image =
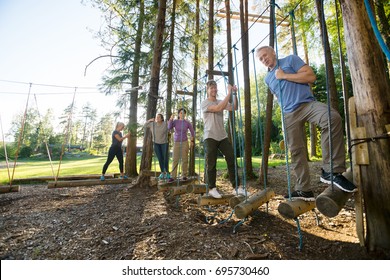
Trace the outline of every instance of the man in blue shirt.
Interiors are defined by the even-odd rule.
[[[321,144],[323,160],[322,174],[320,180],[325,183],[332,184],[331,176],[333,176],[333,184],[337,187],[346,192],[354,192],[357,190],[355,186],[345,178],[342,174],[345,170],[345,150],[343,140],[343,131],[342,120],[337,110],[331,109],[331,131],[329,131],[328,114],[328,108],[326,104],[316,101],[310,89],[310,84],[315,82],[316,76],[311,67],[306,64],[302,59],[295,55],[291,55],[281,59],[277,59],[276,54],[273,48],[268,46],[264,46],[257,49],[256,54],[258,58],[269,70],[265,78],[265,81],[272,93],[276,95],[279,104],[283,110],[286,136],[293,163],[293,169],[297,178],[295,190],[291,195],[291,199],[302,199],[308,201],[314,201],[315,199],[310,184],[310,173],[307,158],[307,148],[304,139],[304,126],[305,122],[316,123],[321,129]],[[329,133],[331,134],[332,140],[332,159],[330,158],[329,147]],[[333,164],[333,170],[330,170],[330,164],[331,159]]]

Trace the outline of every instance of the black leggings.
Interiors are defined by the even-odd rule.
[[[102,172],[103,176],[105,174],[107,170],[109,165],[110,165],[114,158],[115,157],[116,157],[119,163],[119,169],[122,174],[123,172],[124,167],[123,164],[123,154],[122,150],[120,146],[111,146],[109,150],[107,160],[103,167]]]

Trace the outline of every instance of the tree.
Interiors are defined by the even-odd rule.
[[[368,139],[387,134],[385,125],[390,124],[390,83],[386,71],[386,67],[380,47],[374,35],[366,10],[361,8],[365,6],[362,0],[351,1],[345,0],[340,0],[343,18],[347,51],[358,118],[358,125],[365,127]],[[386,175],[390,173],[390,151],[389,138],[368,142],[370,161],[369,165],[360,165],[362,175],[361,190],[363,194],[366,216],[366,245],[369,250],[390,250],[390,221],[389,217],[390,209],[390,177]]]

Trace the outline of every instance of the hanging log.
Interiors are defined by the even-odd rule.
[[[104,181],[98,180],[89,180],[61,181],[57,181],[57,182],[53,181],[49,181],[48,184],[48,189],[55,188],[73,187],[88,186],[101,185],[122,184],[131,184],[132,182],[131,180],[127,179],[118,179],[114,178],[116,179],[105,179]]]
[[[187,186],[187,193],[203,194],[207,192],[207,186],[204,184],[192,184]]]
[[[160,181],[158,185],[161,186],[173,186],[178,185],[178,181],[180,186],[187,185],[188,185],[198,180],[198,177],[194,176],[195,177],[187,177],[187,180],[175,180],[171,182],[165,181]]]
[[[273,190],[268,188],[254,194],[244,201],[240,203],[234,207],[235,216],[240,219],[242,219],[253,213],[256,210],[262,205],[267,202],[273,197],[275,196],[275,194]]]
[[[198,201],[198,205],[200,206],[213,205],[228,204],[230,200],[234,195],[232,194],[228,194],[226,195],[222,195],[222,198],[215,198],[210,196],[202,195],[204,196],[199,196]]]
[[[231,198],[229,202],[229,206],[234,209],[234,207],[245,200],[247,198],[244,196],[235,196]]]
[[[169,195],[171,196],[175,196],[183,194],[186,194],[187,192],[187,186],[183,185],[183,186],[172,187],[171,186]]]
[[[20,190],[20,186],[18,185],[13,185],[11,186],[0,186],[0,193],[6,193],[15,192],[19,192]]]
[[[319,211],[324,215],[328,217],[334,217],[338,214],[345,204],[348,199],[351,195],[351,193],[345,192],[335,186],[330,186],[324,190],[316,199],[316,206]]]
[[[280,203],[278,207],[278,211],[282,217],[289,219],[293,219],[304,213],[305,213],[315,208],[315,202],[313,201],[306,201],[299,199],[292,201],[288,200]]]
[[[49,181],[54,180],[54,176],[40,176],[38,177],[22,178],[13,180],[13,183],[18,184],[27,184],[33,182],[45,182]],[[101,175],[99,174],[84,174],[80,175],[75,175],[61,176],[56,179],[59,181],[80,180],[93,179],[99,179]],[[105,178],[115,178],[114,174],[107,174],[106,173]]]

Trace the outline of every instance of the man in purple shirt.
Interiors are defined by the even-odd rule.
[[[188,138],[187,134],[189,129],[191,136],[191,147],[195,146],[194,145],[195,133],[193,127],[191,123],[185,119],[186,115],[186,111],[183,107],[178,110],[178,119],[174,119],[174,116],[172,115],[168,123],[168,130],[174,129],[174,137],[173,160],[171,173],[171,177],[168,182],[173,182],[177,176],[177,172],[179,160],[181,159],[181,170],[182,180],[186,180],[188,175],[188,157],[189,147]]]

